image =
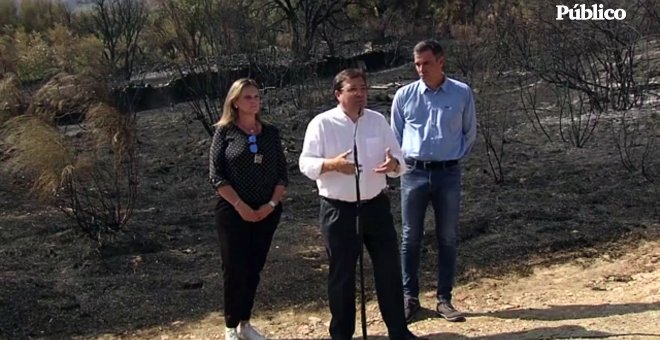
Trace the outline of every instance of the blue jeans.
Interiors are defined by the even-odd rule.
[[[420,250],[423,238],[425,214],[430,201],[433,208],[434,214],[436,239],[438,247],[437,270],[437,295],[438,301],[451,301],[451,294],[455,277],[458,245],[457,233],[460,209],[461,185],[461,169],[459,165],[454,165],[449,167],[429,170],[418,169],[414,168],[402,176],[401,183],[401,202],[403,229],[401,250],[404,294],[405,298],[419,298],[419,280]]]

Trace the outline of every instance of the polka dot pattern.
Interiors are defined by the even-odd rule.
[[[225,185],[231,185],[243,201],[252,206],[260,206],[270,201],[275,186],[279,184],[288,185],[287,165],[280,137],[279,130],[273,125],[262,123],[262,132],[256,136],[257,153],[253,153],[250,149],[249,135],[244,132],[235,125],[231,124],[217,128],[214,134],[210,150],[209,180],[214,187]]]

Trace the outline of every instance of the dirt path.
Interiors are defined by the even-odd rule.
[[[535,269],[530,276],[518,278],[485,279],[457,287],[455,294],[455,304],[469,313],[468,321],[463,323],[449,323],[436,318],[431,309],[433,305],[433,292],[426,293],[421,303],[425,308],[410,327],[415,333],[434,339],[589,339],[597,338],[628,339],[660,339],[660,242],[644,242],[620,258],[614,259],[604,256],[597,259],[576,259],[570,263]],[[262,312],[255,317],[254,323],[258,325],[267,333],[269,338],[280,339],[312,339],[327,338],[327,327],[329,316],[328,310],[314,311],[290,310],[276,313]],[[170,327],[144,330],[130,334],[116,335],[103,335],[101,339],[223,339],[222,315],[213,313],[193,323],[174,322]],[[369,338],[382,338],[387,335],[375,304],[371,301],[368,305]]]

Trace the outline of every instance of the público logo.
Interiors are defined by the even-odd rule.
[[[568,13],[568,20],[623,20],[626,16],[626,11],[623,9],[604,9],[604,4],[594,4],[588,7],[584,4],[575,4],[572,8],[564,5],[556,5],[557,11],[557,15],[556,20],[563,20]]]

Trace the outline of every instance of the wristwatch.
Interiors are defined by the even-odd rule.
[[[277,204],[276,202],[275,204],[275,202],[271,200],[271,202],[270,200],[267,204],[271,206],[272,208],[276,208]]]

